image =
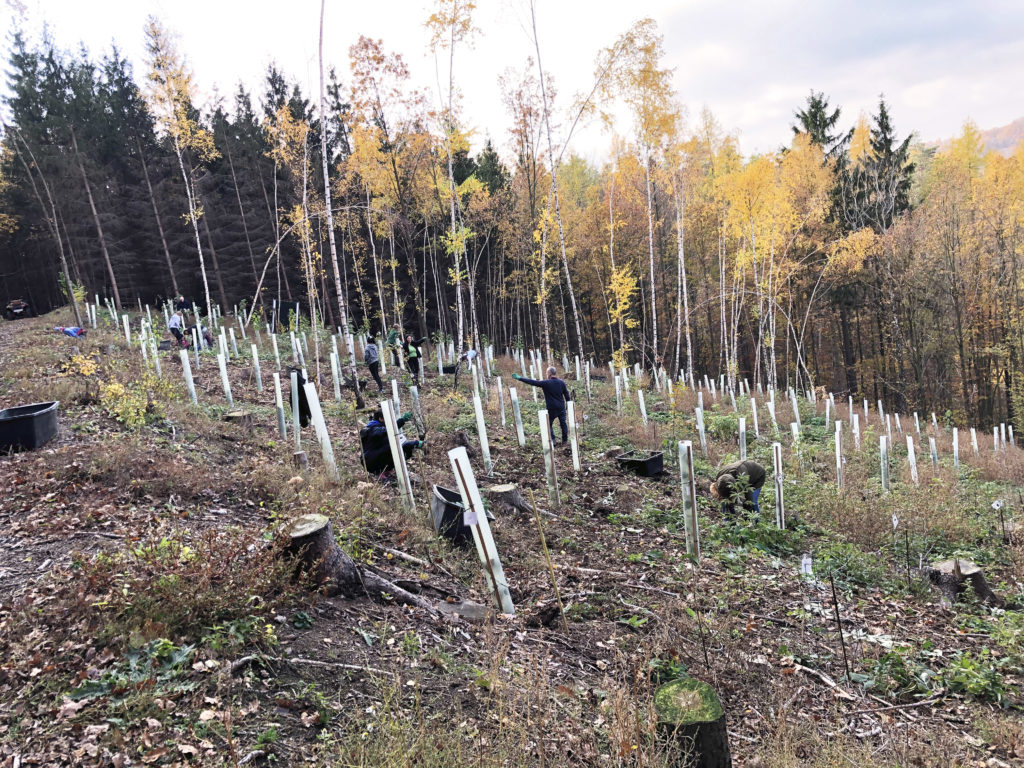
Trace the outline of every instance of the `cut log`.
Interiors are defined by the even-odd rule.
[[[493,505],[502,505],[509,509],[533,515],[535,510],[522,496],[516,484],[510,483],[482,488],[483,493]]]
[[[431,603],[399,587],[373,571],[359,567],[338,545],[334,538],[332,526],[327,516],[320,514],[308,514],[299,517],[284,527],[283,534],[287,539],[284,549],[286,555],[296,558],[297,575],[304,575],[328,596],[340,594],[351,597],[364,593],[379,602],[395,602],[435,612]]]
[[[657,689],[654,699],[659,734],[675,747],[670,753],[675,757],[669,764],[696,768],[732,768],[725,714],[717,695],[708,684],[693,678],[686,677],[668,682]]]
[[[930,581],[950,604],[954,603],[970,585],[978,599],[988,605],[1000,607],[1005,603],[991,589],[987,583],[982,569],[976,564],[968,560],[955,558],[932,563],[931,567],[925,567],[924,572]]]
[[[613,459],[622,454],[625,449],[621,446],[616,446],[609,447],[604,453],[605,458]]]
[[[249,411],[230,411],[224,415],[224,421],[236,424],[246,431],[251,432],[253,428],[253,416]]]
[[[453,434],[452,447],[464,447],[471,458],[476,458],[476,451],[473,447],[465,430],[458,430]]]

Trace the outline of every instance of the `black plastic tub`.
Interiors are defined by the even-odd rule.
[[[434,528],[438,535],[448,539],[457,545],[468,545],[472,540],[472,532],[464,523],[463,515],[465,510],[461,494],[457,491],[440,486],[434,485],[430,504]],[[485,510],[486,518],[492,522],[494,518],[489,510]]]
[[[58,429],[57,412],[59,401],[24,405],[0,410],[0,454],[23,450],[35,450],[55,437]]]
[[[622,468],[632,471],[641,476],[650,477],[663,473],[663,452],[633,450],[620,455],[616,459]]]
[[[458,369],[458,364],[454,365],[443,365],[442,368],[443,374],[451,375],[456,373]]]

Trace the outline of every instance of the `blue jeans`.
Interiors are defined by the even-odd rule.
[[[760,514],[760,507],[759,509],[758,499],[762,488],[753,488],[752,491],[752,499],[754,507],[754,511]]]
[[[566,443],[568,439],[568,430],[566,418],[566,413],[564,410],[559,412],[549,411],[549,419],[552,441],[556,440],[554,429],[556,419],[560,422],[562,435],[562,442]]]

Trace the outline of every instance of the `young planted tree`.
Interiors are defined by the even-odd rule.
[[[147,94],[150,108],[163,132],[170,142],[175,154],[184,186],[188,207],[187,218],[193,230],[204,291],[207,317],[212,316],[212,302],[199,226],[203,211],[195,184],[195,174],[202,165],[218,157],[212,134],[199,124],[194,105],[194,86],[191,75],[170,34],[154,16],[149,16],[145,26],[147,61],[149,68],[147,79],[149,86]]]

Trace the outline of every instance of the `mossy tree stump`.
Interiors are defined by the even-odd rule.
[[[670,764],[695,768],[731,768],[732,764],[724,711],[716,693],[708,684],[694,678],[686,677],[665,683],[655,691],[654,704],[658,722],[658,731],[669,743],[674,742],[674,761]]]

